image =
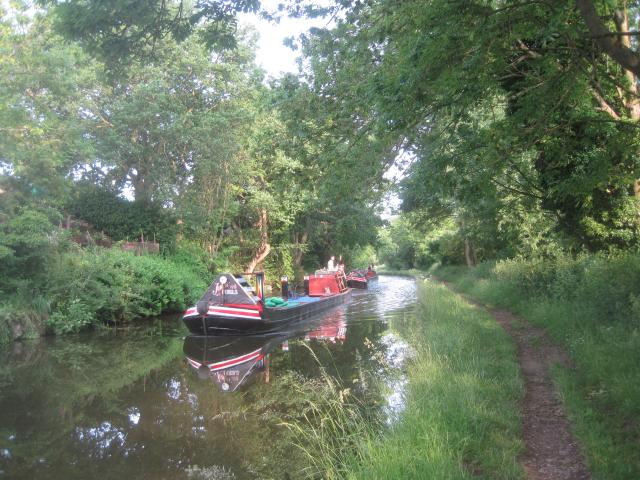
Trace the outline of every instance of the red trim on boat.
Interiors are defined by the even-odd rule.
[[[190,358],[187,358],[188,363],[193,367],[197,369],[198,368],[202,365],[201,364],[195,361]]]
[[[265,357],[261,352],[261,348],[254,351],[239,357],[224,361],[210,364],[206,365],[211,371],[215,371],[244,363],[248,361],[254,360],[258,361]],[[187,361],[195,368],[199,368],[202,364],[192,359],[187,357]]]
[[[251,360],[260,360],[263,356],[261,353],[261,348],[248,354],[229,360],[208,365],[210,370],[215,371],[224,368],[241,364]]]
[[[208,314],[216,314],[228,316],[234,316],[246,318],[255,318],[259,319],[262,318],[260,312],[252,309],[238,308],[232,307],[210,306],[208,310]],[[184,317],[189,316],[198,315],[197,308],[193,307],[184,312]]]
[[[229,304],[225,303],[223,307],[239,308],[250,309],[255,310],[262,311],[263,308],[261,304],[254,305],[244,304]]]
[[[221,307],[216,306],[216,307],[209,307],[209,313],[217,313],[222,314],[235,315],[245,317],[257,318],[261,318],[260,312],[247,310],[243,309],[233,308]]]

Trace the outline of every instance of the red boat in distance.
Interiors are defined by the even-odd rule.
[[[352,288],[363,289],[367,289],[369,282],[377,279],[378,277],[376,271],[371,268],[365,270],[363,269],[350,271],[347,277],[347,285]]]

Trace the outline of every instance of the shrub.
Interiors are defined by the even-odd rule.
[[[57,333],[76,333],[86,326],[94,324],[96,315],[95,311],[92,311],[89,305],[83,304],[79,298],[74,298],[69,303],[60,305],[56,311],[47,320],[46,325],[51,328]]]
[[[199,273],[184,263],[174,263],[172,259],[159,256],[139,256],[114,249],[106,250],[100,248],[93,250],[82,250],[61,255],[50,265],[48,286],[53,312],[47,324],[60,333],[74,332],[84,327],[102,322],[129,321],[143,317],[155,316],[165,312],[179,311],[196,300],[206,287],[206,282]]]
[[[0,268],[4,274],[0,276],[0,288],[10,291],[17,291],[22,279],[29,279],[30,283],[38,285],[42,277],[46,260],[54,249],[54,234],[57,229],[45,213],[29,208],[24,208],[19,213],[0,225]]]
[[[517,259],[498,261],[486,277],[507,284],[516,289],[525,297],[538,296],[564,301],[578,301],[582,307],[593,313],[591,317],[625,322],[632,317],[640,283],[640,255],[628,253],[622,254],[612,254],[584,255],[577,258],[563,256],[553,259],[533,259],[529,260]],[[487,274],[486,265],[483,272]]]

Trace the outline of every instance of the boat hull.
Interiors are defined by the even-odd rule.
[[[317,301],[302,304],[291,307],[278,307],[270,308],[266,307],[260,312],[251,313],[242,312],[237,315],[233,313],[233,309],[210,308],[208,313],[200,316],[194,309],[190,309],[183,318],[184,323],[192,334],[201,335],[246,335],[278,331],[291,325],[313,317],[329,309],[343,304],[351,298],[351,288],[341,293],[319,298]]]

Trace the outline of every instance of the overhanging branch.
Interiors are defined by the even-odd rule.
[[[606,53],[625,69],[639,76],[640,76],[640,56],[632,49],[621,44],[607,27],[597,13],[595,6],[592,0],[576,0],[576,5],[582,16],[589,31],[591,36],[602,49]]]

